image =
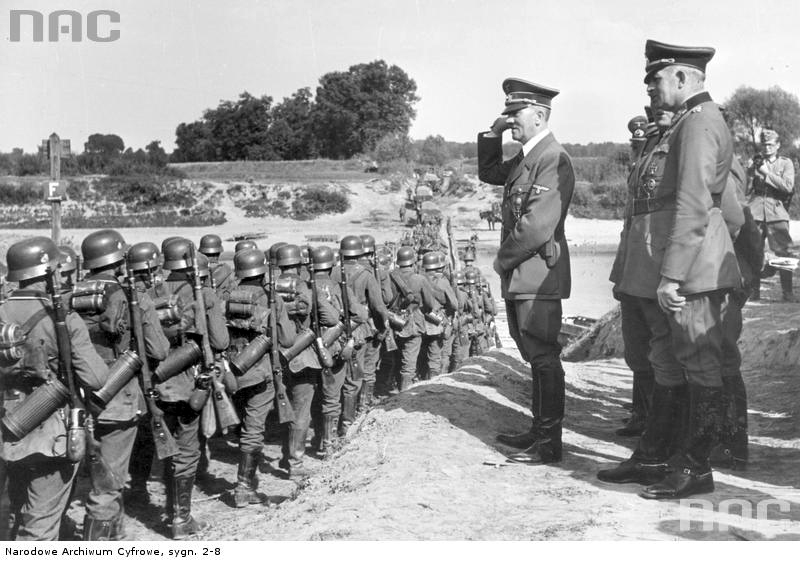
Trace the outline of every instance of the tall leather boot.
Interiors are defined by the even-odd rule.
[[[408,376],[400,375],[399,380],[400,384],[399,385],[399,391],[402,392],[408,390],[412,386],[413,382],[413,376]]]
[[[234,491],[234,505],[238,508],[242,508],[254,504],[263,504],[263,499],[257,494],[258,480],[256,473],[258,462],[258,454],[251,452],[241,452],[238,466],[237,477],[237,482]]]
[[[712,450],[710,460],[712,467],[745,470],[748,458],[747,394],[742,376],[723,376],[724,406],[723,426],[720,435],[720,442]]]
[[[321,443],[318,454],[319,457],[325,459],[330,453],[332,444],[336,436],[336,431],[338,423],[338,415],[324,415],[322,418],[322,428]]]
[[[110,541],[114,539],[115,531],[115,519],[107,520],[98,520],[86,514],[83,523],[83,541]]]
[[[283,452],[283,456],[278,466],[287,471],[289,478],[294,479],[306,477],[311,474],[304,465],[305,445],[307,433],[307,428],[296,428],[290,424],[287,429],[284,436]]]
[[[798,302],[798,298],[793,294],[793,275],[792,271],[780,270],[780,282],[781,284],[783,301],[790,302]]]
[[[750,301],[760,301],[760,293],[761,279],[756,276],[751,283],[751,290],[749,298]]]
[[[628,483],[653,484],[664,478],[667,473],[667,461],[669,457],[674,436],[673,432],[680,407],[680,401],[685,399],[685,385],[674,387],[663,386],[655,383],[653,391],[651,412],[648,416],[645,429],[631,457],[613,468],[599,471],[597,477],[602,481],[610,483]]]
[[[683,448],[669,460],[669,474],[660,482],[646,487],[640,494],[644,499],[675,499],[714,491],[714,485],[709,458],[711,451],[718,440],[722,414],[723,392],[721,387],[706,387],[693,384],[689,386],[689,430]]]
[[[351,395],[343,395],[342,401],[341,416],[339,421],[338,436],[343,437],[347,434],[347,431],[355,419],[356,415],[356,395],[349,394]]]
[[[517,434],[501,434],[497,435],[496,440],[501,443],[512,447],[524,449],[530,447],[537,439],[539,435],[539,429],[541,414],[540,405],[542,400],[539,373],[533,368],[531,368],[532,376],[532,422],[531,427],[528,431]]]
[[[208,527],[206,522],[195,519],[191,513],[191,503],[194,481],[194,476],[184,476],[182,477],[173,477],[172,480],[175,508],[174,506],[174,516],[170,522],[172,538],[177,539],[196,534]]]
[[[372,403],[374,385],[374,381],[364,381],[358,396],[357,415],[366,411]]]
[[[539,376],[539,404],[540,418],[538,426],[536,440],[526,450],[509,456],[509,461],[531,465],[555,463],[561,461],[562,455],[562,423],[564,415],[565,389],[565,375],[559,359],[556,361],[538,368]]]

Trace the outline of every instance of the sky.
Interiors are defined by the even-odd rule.
[[[19,146],[29,153],[53,131],[80,149],[91,133],[115,133],[135,149],[157,139],[170,152],[174,147],[176,125],[200,119],[203,111],[247,91],[254,95],[270,95],[277,102],[302,87],[316,88],[321,75],[378,59],[400,66],[416,81],[419,100],[410,134],[416,140],[436,133],[451,141],[473,141],[480,130],[486,130],[503,108],[502,80],[512,75],[559,89],[549,126],[562,143],[626,142],[628,119],[642,112],[647,99],[643,82],[644,43],[649,38],[676,44],[714,46],[718,51],[708,68],[707,86],[713,98],[723,103],[741,84],[763,89],[775,85],[797,95],[800,91],[800,50],[796,36],[800,7],[798,0],[725,1],[557,0],[315,0],[1,0],[0,5],[0,96],[0,152]],[[94,10],[114,10],[120,14],[119,39],[113,42],[71,41],[64,34],[55,42],[36,42],[24,27],[20,42],[10,42],[10,11],[24,9],[48,13],[55,9],[71,9],[85,15]]]

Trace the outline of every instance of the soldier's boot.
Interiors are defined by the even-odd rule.
[[[644,430],[648,412],[651,407],[653,384],[654,386],[654,377],[651,370],[639,371],[633,373],[633,404],[631,416],[623,427],[617,430],[616,434],[620,436],[640,436]]]
[[[523,449],[528,448],[536,441],[539,436],[540,430],[540,423],[541,413],[540,409],[541,399],[541,390],[539,376],[536,370],[532,368],[532,415],[533,417],[531,427],[528,431],[517,434],[501,434],[497,435],[496,440],[501,443],[510,446]]]
[[[655,384],[652,399],[652,408],[643,433],[631,457],[613,468],[598,471],[597,477],[602,481],[615,484],[634,483],[649,485],[661,481],[667,474],[667,463],[675,437],[673,431],[680,413],[680,404],[685,398],[685,385],[672,387]]]
[[[412,386],[413,382],[413,376],[409,375],[401,375],[400,380],[399,391],[402,392],[408,390]]]
[[[356,396],[351,394],[347,395],[343,395],[342,402],[341,416],[339,420],[338,432],[338,436],[342,437],[346,436],[348,430],[354,421],[356,416]]]
[[[539,375],[539,410],[541,414],[536,440],[526,450],[509,456],[509,461],[531,465],[555,463],[562,460],[562,423],[564,415],[565,375],[560,362],[557,358],[555,361],[537,368]]]
[[[720,434],[720,442],[713,449],[710,456],[711,467],[739,470],[745,470],[748,458],[748,440],[747,397],[746,390],[743,380],[740,376],[723,377],[723,388],[725,395],[725,413],[722,430]]]
[[[294,428],[290,425],[287,429],[284,436],[284,443],[282,448],[283,456],[278,466],[287,471],[289,479],[301,479],[307,477],[311,474],[304,462],[307,428]]]
[[[200,451],[201,453],[198,464],[195,478],[200,481],[206,480],[211,477],[208,470],[210,465],[209,456],[209,451],[206,438],[200,434]]]
[[[241,452],[237,474],[237,482],[234,491],[234,505],[238,508],[242,508],[254,504],[263,504],[263,497],[257,493],[258,485],[258,479],[256,474],[256,470],[258,463],[258,454],[251,452]]]
[[[761,295],[760,297],[760,293],[761,279],[757,277],[752,280],[751,286],[751,290],[749,298],[750,301],[760,301]]]
[[[723,391],[721,387],[705,387],[692,384],[689,388],[689,430],[681,450],[670,458],[667,476],[661,482],[648,486],[640,493],[641,497],[649,499],[675,499],[714,491],[714,485],[711,466],[709,460],[710,453],[717,442],[721,423]]]
[[[319,450],[318,455],[322,460],[330,455],[332,445],[337,435],[338,415],[324,415],[322,418],[322,423],[321,444]]]
[[[86,514],[83,523],[83,541],[110,541],[114,539],[115,533],[115,519],[107,520],[98,520]]]
[[[374,385],[374,381],[364,381],[358,396],[357,414],[365,413],[372,404]]]
[[[798,302],[798,298],[794,295],[793,290],[793,276],[792,271],[780,270],[780,282],[781,284],[783,301],[788,302]]]
[[[207,528],[208,524],[204,521],[199,520],[194,518],[191,513],[191,503],[194,481],[194,476],[185,476],[183,477],[173,477],[171,483],[173,486],[174,514],[170,522],[171,535],[173,539],[178,539],[197,534]]]
[[[322,442],[323,438],[323,416],[320,414],[312,414],[311,428],[313,433],[310,443],[311,448],[315,453],[319,454],[323,446]]]

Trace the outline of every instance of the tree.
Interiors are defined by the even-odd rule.
[[[347,158],[370,150],[387,134],[407,134],[415,114],[413,106],[419,99],[416,95],[416,83],[397,65],[388,66],[385,61],[379,60],[368,63],[351,66],[347,72],[331,72],[321,77],[316,93],[316,101],[312,114],[313,131],[318,142],[321,155],[336,159]]]
[[[244,91],[236,102],[222,101],[216,109],[205,111],[203,117],[209,128],[210,133],[218,158],[223,160],[276,159],[275,152],[269,143],[268,132],[271,119],[270,113],[272,98],[265,95],[257,98]]]
[[[372,152],[372,157],[379,163],[384,163],[399,160],[410,162],[414,159],[414,147],[407,135],[403,134],[388,134],[377,142]]]
[[[747,86],[740,86],[724,104],[727,117],[738,145],[748,144],[752,147],[756,147],[761,130],[765,128],[775,130],[779,135],[783,146],[790,147],[800,135],[800,103],[796,96],[775,85],[767,90],[760,90]]]
[[[168,156],[158,140],[154,140],[145,147],[146,155],[146,162],[151,166],[159,168],[165,167],[168,161]]]
[[[272,121],[269,128],[269,141],[275,154],[282,160],[294,160],[309,159],[316,156],[314,137],[311,127],[312,95],[308,87],[297,90],[291,97],[285,99],[279,104],[273,107],[271,115]]]
[[[425,139],[420,150],[419,162],[425,165],[443,167],[450,158],[449,151],[444,138],[440,135],[435,136],[431,135]]]
[[[210,127],[203,121],[196,121],[192,123],[180,123],[176,129],[176,147],[171,156],[171,161],[177,162],[215,161],[218,160],[214,143],[211,137]]]
[[[102,155],[106,159],[112,159],[119,156],[125,149],[124,141],[118,135],[112,134],[104,134],[96,133],[89,136],[88,140],[84,145],[84,149],[85,153],[90,154]]]

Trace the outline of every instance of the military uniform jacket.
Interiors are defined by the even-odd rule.
[[[389,306],[394,297],[391,280],[389,278],[389,271],[378,266],[377,271],[377,277],[376,281],[380,288],[381,296],[385,306]],[[375,268],[370,260],[365,258],[358,259],[358,263],[364,267],[375,278]]]
[[[793,193],[795,171],[792,161],[779,155],[774,161],[764,161],[768,171],[766,178],[762,178],[751,166],[748,170],[748,187],[747,192],[750,196],[748,204],[755,220],[759,222],[766,222],[789,221],[788,211],[776,196]]]
[[[58,351],[53,312],[49,296],[44,291],[44,282],[14,291],[6,302],[0,306],[0,322],[23,326],[27,320],[44,308],[49,313],[33,325],[26,339],[34,349],[14,365],[0,368],[0,385],[3,409],[7,412],[13,411],[23,403],[35,388],[49,380],[58,378]],[[11,462],[24,460],[35,461],[44,457],[66,457],[66,407],[56,411],[37,428],[20,440],[14,442],[4,441],[0,432],[0,460]],[[92,345],[86,325],[77,313],[71,312],[66,315],[66,324],[70,336],[72,356],[72,369],[76,381],[88,391],[100,389],[107,378],[107,367]],[[64,385],[68,385],[66,380],[61,380]]]
[[[178,295],[183,303],[182,313],[177,336],[170,338],[170,345],[172,349],[176,349],[184,342],[183,334],[195,331],[195,319],[196,307],[194,300],[193,284],[189,276],[184,273],[172,272],[158,289],[164,289],[167,293]],[[203,287],[203,295],[206,306],[208,333],[208,340],[213,351],[223,351],[229,347],[229,335],[225,321],[222,303],[211,288]],[[188,401],[195,386],[194,374],[196,368],[190,368],[185,371],[156,386],[160,401],[169,402]]]
[[[507,162],[502,161],[502,139],[478,135],[479,178],[484,182],[503,186],[501,243],[496,259],[502,271],[501,277],[502,297],[509,300],[545,299],[569,298],[571,286],[570,260],[564,230],[564,223],[573,193],[575,180],[572,164],[568,155],[550,132],[524,158],[522,152]]]
[[[217,296],[224,301],[228,299],[229,293],[237,287],[236,279],[230,266],[226,263],[215,262],[217,263],[209,263],[210,272],[213,278]]]
[[[428,280],[424,276],[414,272],[411,267],[403,267],[393,270],[390,277],[400,277],[408,288],[408,296],[404,295],[395,282],[395,292],[396,296],[391,308],[398,310],[406,310],[409,314],[409,321],[403,329],[395,334],[400,337],[408,337],[419,336],[425,333],[425,323],[424,314],[437,309],[438,304],[434,296],[432,288]]]
[[[111,272],[106,271],[89,275],[83,280],[103,282],[106,286],[106,310],[101,314],[88,316],[84,318],[96,351],[103,358],[107,365],[111,366],[123,352],[131,347],[132,332],[128,298],[126,291]],[[133,377],[109,402],[98,416],[98,422],[125,422],[133,420],[144,413],[145,401],[137,377]],[[158,361],[165,359],[169,351],[169,343],[162,329],[152,300],[145,292],[139,291],[138,296],[146,353],[149,358]]]
[[[230,337],[230,352],[232,357],[243,349],[260,334],[268,332],[270,320],[269,296],[260,279],[245,279],[237,286],[236,291],[248,292],[255,295],[255,303],[258,307],[257,311],[258,317],[252,317],[249,322],[250,328],[237,327],[231,323],[232,319],[228,317],[228,326]],[[242,375],[237,378],[237,386],[240,390],[263,382],[272,383],[272,364],[269,350],[264,356]],[[284,347],[289,347],[294,343],[296,336],[296,329],[294,323],[289,319],[282,299],[276,297],[276,325],[278,333],[278,345]]]
[[[371,271],[353,259],[343,261],[348,284],[359,303],[368,308],[373,328],[382,331],[388,326],[387,308],[383,300],[381,290]],[[337,283],[341,278],[341,273],[339,269],[335,269],[331,276]],[[369,336],[375,335],[373,331]]]
[[[720,206],[731,168],[732,143],[729,131],[718,108],[705,91],[689,99],[683,109],[676,113],[671,126],[658,139],[649,139],[641,158],[632,169],[629,185],[636,196],[628,202],[626,222],[628,226],[620,246],[612,275],[617,291],[639,297],[654,299],[662,276],[680,282],[680,293],[686,295],[736,287],[740,285],[740,276],[731,241]]]

